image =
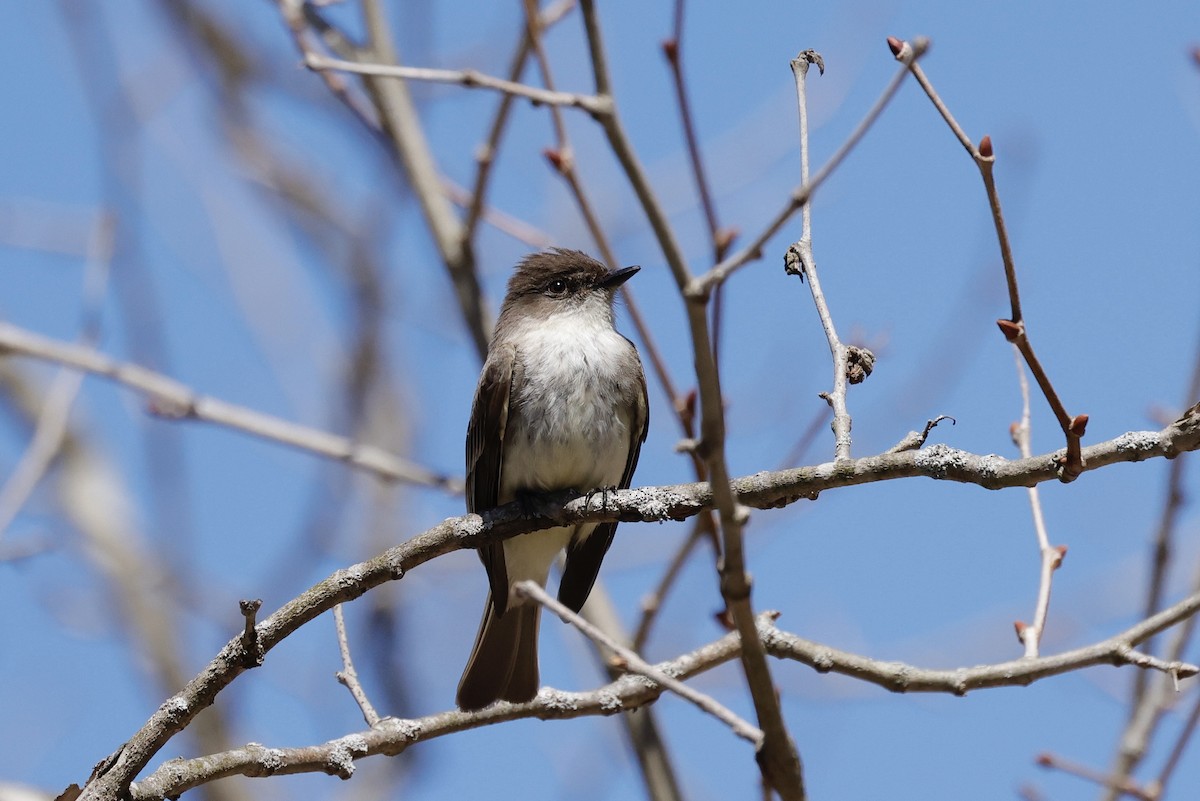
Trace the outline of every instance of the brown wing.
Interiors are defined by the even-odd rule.
[[[468,512],[483,513],[498,505],[504,445],[515,359],[515,353],[509,348],[502,348],[490,354],[483,368],[475,396],[466,438],[466,498]],[[479,549],[479,554],[488,574],[493,606],[497,615],[503,614],[507,605],[508,581],[502,543],[491,543]]]
[[[568,547],[565,566],[558,593],[559,601],[576,612],[580,611],[596,579],[603,559],[611,544],[617,526],[617,522],[605,522],[597,525],[590,535],[580,542],[573,541]],[[649,420],[649,410],[645,377],[639,361],[638,380],[634,413],[631,420],[629,448],[625,467],[619,488],[624,489],[630,486],[640,453],[640,449],[647,436]]]

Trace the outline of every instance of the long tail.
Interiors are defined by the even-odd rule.
[[[495,614],[492,599],[489,594],[474,647],[459,684],[456,697],[457,706],[468,711],[481,709],[500,699],[516,703],[528,702],[536,695],[539,685],[538,654],[537,650],[540,607],[534,603],[512,606],[500,616]]]

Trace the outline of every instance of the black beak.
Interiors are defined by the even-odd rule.
[[[630,266],[615,270],[610,273],[598,283],[600,287],[614,291],[641,269],[640,266]]]

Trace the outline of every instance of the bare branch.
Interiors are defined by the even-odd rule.
[[[802,206],[802,234],[799,240],[789,247],[785,257],[785,271],[808,281],[808,286],[830,349],[833,365],[833,389],[822,395],[833,411],[832,427],[835,441],[835,459],[843,460],[851,458],[851,436],[852,420],[848,410],[846,398],[850,375],[851,349],[841,342],[818,277],[812,242],[811,196]],[[801,186],[809,186],[807,85],[806,78],[810,64],[817,63],[823,75],[824,65],[822,57],[812,49],[803,52],[790,62],[795,81],[799,119],[801,168]],[[868,365],[863,375],[869,374],[875,356],[861,348],[862,354],[859,362]]]
[[[386,718],[368,730],[346,735],[320,745],[297,748],[268,748],[255,744],[197,759],[168,761],[153,773],[130,787],[128,797],[136,801],[174,797],[187,790],[225,776],[242,775],[256,777],[307,772],[323,772],[349,779],[356,759],[379,754],[397,755],[413,744],[468,729],[524,718],[557,719],[609,714],[638,708],[656,700],[667,687],[627,675],[591,692],[574,693],[545,688],[531,701],[522,705],[500,702],[478,712],[449,711],[413,720]],[[837,672],[874,683],[896,692],[940,692],[961,695],[976,689],[1026,685],[1044,678],[1100,664],[1129,664],[1132,645],[1200,610],[1200,593],[1107,640],[1058,655],[968,668],[938,670],[870,659],[808,641],[778,629],[773,623],[773,613],[762,613],[756,620],[756,635],[773,656],[802,662],[821,672]],[[739,635],[731,633],[720,639],[651,669],[657,673],[686,679],[739,656]],[[1180,663],[1172,667],[1181,675],[1196,675],[1200,668]],[[183,709],[182,697],[174,708]],[[351,574],[338,571],[343,580]]]
[[[93,349],[44,337],[0,321],[0,351],[50,361],[105,378],[133,389],[145,396],[151,412],[168,419],[193,419],[223,426],[340,461],[385,479],[434,487],[453,492],[461,492],[461,481],[441,475],[375,447],[355,443],[345,438],[290,422],[215,398],[202,395],[176,380],[135,364],[121,362]]]

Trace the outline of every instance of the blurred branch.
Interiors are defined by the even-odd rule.
[[[715,536],[715,523],[711,514],[702,514],[697,516],[690,531],[668,564],[654,590],[643,598],[640,604],[641,615],[632,644],[634,651],[640,651],[644,649],[667,593],[682,572],[684,565],[698,543],[705,539]]]
[[[1117,795],[1111,788],[1123,781],[1132,779],[1132,775],[1144,758],[1165,713],[1175,700],[1175,687],[1162,681],[1152,682],[1139,677],[1134,682],[1128,719],[1121,733],[1110,773],[1112,781],[1104,801],[1116,801]],[[1167,571],[1171,561],[1174,532],[1184,500],[1184,458],[1176,458],[1169,468],[1165,500],[1151,557],[1151,572],[1145,615],[1151,614],[1161,605]],[[1165,652],[1168,656],[1181,655],[1186,651],[1195,627],[1194,621],[1190,621],[1175,633]],[[1196,399],[1200,392],[1200,349],[1198,349],[1191,379],[1186,390],[1185,403]],[[1195,728],[1187,728],[1181,734],[1175,750],[1179,750]],[[1184,413],[1184,419],[1200,414],[1200,402]],[[1200,569],[1196,569],[1192,585],[1194,591],[1200,591]],[[1147,647],[1153,649],[1152,641]]]
[[[1116,781],[1091,767],[1068,760],[1049,753],[1043,753],[1038,756],[1036,761],[1039,766],[1049,770],[1057,770],[1095,784],[1106,790],[1113,797],[1129,796],[1140,801],[1160,801],[1159,796],[1150,794],[1131,779]]]
[[[1151,783],[1151,788],[1156,798],[1162,798],[1168,784],[1179,764],[1185,749],[1195,734],[1200,723],[1200,694],[1194,694],[1192,701],[1192,706],[1187,718],[1178,735],[1169,755],[1157,777]]]
[[[176,380],[134,364],[120,362],[94,349],[47,338],[0,321],[0,352],[32,357],[57,363],[103,377],[142,393],[147,399],[152,413],[170,419],[194,419],[223,426],[340,461],[385,479],[434,487],[452,492],[461,492],[461,482],[451,477],[438,474],[372,446],[357,444],[348,439],[279,419],[253,410],[200,394]]]
[[[1034,351],[1023,318],[1012,250],[995,183],[994,174],[995,157],[990,136],[984,136],[977,147],[964,132],[936,91],[920,66],[910,59],[906,62],[913,75],[961,144],[979,169],[988,199],[1000,248],[1011,307],[1010,319],[996,321],[1004,337],[1017,348],[1024,358],[1066,437],[1067,450],[1062,462],[1061,481],[1071,482],[1083,472],[1080,450],[1080,441],[1086,429],[1087,415],[1069,416]],[[888,44],[897,60],[904,61],[911,45],[889,36]]]
[[[466,228],[455,214],[443,188],[438,168],[405,80],[365,74],[366,86],[378,113],[370,113],[357,104],[344,85],[330,79],[338,73],[318,71],[332,92],[343,101],[371,131],[381,130],[393,153],[399,160],[420,206],[432,239],[454,288],[463,320],[480,359],[486,354],[492,323],[484,302],[471,243],[464,235]],[[362,0],[369,45],[361,47],[323,18],[314,7],[300,0],[277,0],[280,12],[292,33],[294,42],[303,57],[320,56],[309,23],[319,25],[320,39],[343,59],[358,63],[396,65],[398,58],[387,20],[378,0]]]
[[[82,385],[83,375],[63,366],[58,370],[44,399],[30,443],[0,490],[0,539],[17,516],[50,466],[65,441],[71,409]],[[102,211],[93,224],[85,250],[86,264],[83,272],[81,342],[93,346],[100,335],[100,314],[108,282],[115,237],[115,218],[110,214]]]
[[[189,675],[184,663],[184,625],[178,613],[176,593],[181,584],[155,555],[135,521],[134,502],[117,466],[83,433],[68,426],[64,432],[58,467],[52,481],[63,516],[78,535],[78,544],[88,566],[100,577],[116,608],[116,617],[134,655],[133,664],[139,666],[151,692],[171,692],[186,683]],[[0,388],[26,418],[35,420],[45,402],[44,395],[18,373],[12,360],[0,358]],[[216,708],[197,721],[191,731],[202,749],[223,749],[231,746],[224,708]],[[224,799],[240,799],[244,796],[233,787],[215,796]]]
[[[799,240],[790,246],[785,256],[785,271],[807,281],[817,313],[828,343],[833,363],[833,389],[822,395],[833,411],[832,428],[835,440],[835,459],[843,460],[851,458],[851,435],[852,421],[846,402],[848,384],[861,382],[871,372],[875,357],[867,349],[847,347],[840,339],[818,277],[812,243],[811,196],[802,206],[802,234]],[[801,185],[809,186],[808,141],[807,75],[810,64],[816,64],[824,73],[824,63],[820,54],[812,50],[805,50],[790,62],[795,81],[799,114],[801,169]]]
[[[476,151],[477,168],[464,225],[464,238],[473,241],[479,220],[484,213],[484,205],[501,139],[507,127],[513,105],[514,95],[504,94],[497,108],[484,142]],[[532,32],[528,23],[522,28],[521,41],[513,57],[509,71],[510,81],[517,82],[533,49]],[[536,31],[544,30],[562,18],[575,7],[575,0],[560,0],[536,15]]]

